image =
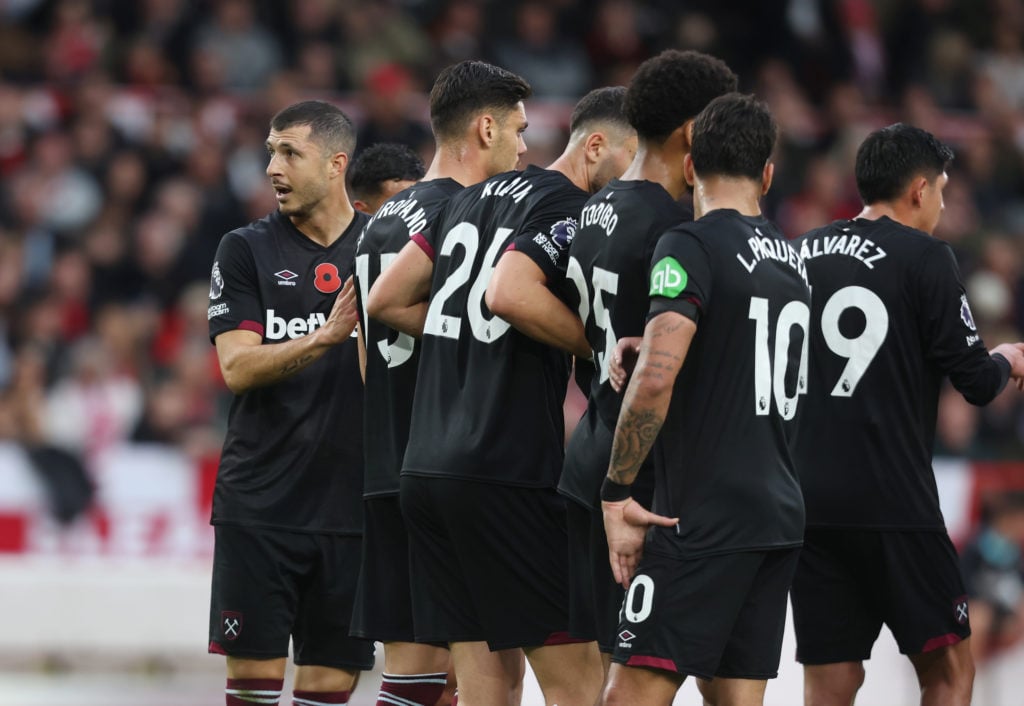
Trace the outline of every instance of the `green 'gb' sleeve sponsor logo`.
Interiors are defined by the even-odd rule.
[[[685,288],[688,281],[688,276],[685,270],[674,257],[666,256],[657,263],[652,270],[649,296],[659,296],[671,298],[677,297]]]

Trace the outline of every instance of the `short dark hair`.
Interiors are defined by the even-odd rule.
[[[625,114],[641,140],[662,144],[675,129],[694,118],[716,97],[737,90],[738,78],[721,59],[696,51],[666,50],[640,64],[632,79],[625,96]]]
[[[310,138],[329,154],[341,152],[352,154],[356,144],[356,131],[350,118],[340,109],[328,102],[317,100],[311,100],[293,104],[283,109],[272,117],[270,127],[275,131],[281,131],[297,125],[310,125]]]
[[[777,138],[777,126],[766,104],[749,95],[730,93],[712,100],[694,121],[691,157],[697,175],[704,177],[716,175],[760,179],[766,164],[770,158]]]
[[[431,125],[436,138],[442,140],[461,137],[471,117],[478,112],[488,109],[494,109],[504,113],[514,108],[517,103],[529,97],[533,91],[525,79],[505,69],[481,61],[471,60],[449,66],[442,70],[436,79],[430,93],[430,113]]]
[[[895,200],[915,176],[922,175],[931,181],[944,171],[953,160],[954,154],[951,148],[923,129],[901,123],[896,123],[873,132],[861,144],[856,154],[855,174],[858,191],[865,205]]]
[[[354,159],[348,170],[350,194],[354,198],[364,200],[379,195],[382,191],[382,184],[387,181],[395,180],[410,181],[419,181],[425,174],[424,164],[418,154],[406,145],[398,143],[377,143],[366,148]]]
[[[571,115],[569,128],[571,134],[581,130],[589,128],[592,124],[601,122],[610,123],[624,129],[632,129],[624,111],[624,101],[626,89],[620,86],[599,88],[591,91],[578,101]]]

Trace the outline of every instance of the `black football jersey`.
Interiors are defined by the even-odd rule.
[[[419,183],[397,194],[383,204],[364,229],[357,245],[355,263],[361,328],[365,333],[366,350],[364,438],[366,463],[364,485],[364,497],[395,495],[399,492],[399,477],[408,436],[419,355],[418,341],[410,335],[398,332],[367,316],[365,308],[369,289],[412,236],[423,236],[433,225],[437,216],[452,195],[464,188],[457,181],[445,178]]]
[[[591,507],[598,507],[600,485],[607,472],[612,438],[623,397],[612,389],[608,381],[609,356],[619,338],[643,335],[649,304],[649,268],[658,239],[667,229],[691,218],[661,185],[648,180],[614,180],[588,200],[582,211],[579,228],[571,246],[567,275],[575,287],[575,301],[593,351],[595,367],[584,418],[574,431],[574,438],[568,448],[559,487],[560,492]],[[642,489],[654,482],[649,461],[641,470],[633,487],[641,486],[641,495],[649,497],[650,491]]]
[[[697,329],[675,384],[665,422],[653,448],[656,480],[654,511],[681,520],[675,528],[653,528],[648,536],[647,551],[686,556],[798,546],[803,542],[804,506],[790,448],[806,383],[809,306],[810,296],[804,266],[798,255],[773,224],[762,216],[749,217],[725,208],[670,230],[658,241],[650,272],[651,318],[673,311],[695,320]]]
[[[521,172],[506,172],[454,195],[430,236],[416,239],[436,263],[425,324],[409,440],[402,474],[454,477],[528,487],[555,487],[561,467],[564,430],[562,409],[569,372],[568,355],[524,336],[488,310],[483,298],[496,262],[506,250],[514,249],[527,255],[543,270],[553,291],[563,284],[568,250],[586,194],[561,173],[532,166]]]
[[[362,426],[363,388],[359,373],[357,339],[353,336],[301,371],[276,384],[250,389],[234,397],[229,413],[228,426],[214,492],[212,523],[254,526],[327,533],[358,534],[362,531],[363,438]],[[277,212],[223,236],[212,271],[208,316],[211,341],[226,331],[242,329],[259,333],[266,345],[306,336],[324,323],[352,266],[357,236],[368,219],[358,212],[349,227],[329,248],[322,247],[298,231],[287,218]]]
[[[944,530],[931,460],[941,379],[948,375],[956,388],[975,404],[987,403],[1004,387],[1010,369],[1004,358],[991,358],[977,332],[953,253],[943,241],[884,217],[875,221],[860,219],[836,222],[803,235],[796,243],[806,263],[813,293],[809,390],[805,404],[807,423],[796,442],[795,454],[807,505],[807,525],[873,529]]]

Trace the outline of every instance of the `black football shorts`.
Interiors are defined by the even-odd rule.
[[[612,661],[630,666],[658,669],[708,679],[715,677],[762,680],[776,677],[779,666],[786,614],[786,599],[797,561],[798,548],[742,552],[683,559],[647,552],[643,557],[624,600]]]
[[[883,623],[889,626],[902,654],[918,654],[957,643],[970,635],[967,599],[955,548],[946,533],[827,529],[808,529],[793,585],[792,598],[798,662],[811,665],[868,659]]]
[[[361,541],[359,537],[295,532],[228,525],[216,525],[210,615],[209,652],[242,658],[268,659],[288,656],[289,636],[293,642],[295,663],[353,670],[371,669],[374,665],[373,642],[349,636]]]
[[[567,540],[564,499],[552,488],[527,488],[454,479],[403,475],[401,479],[401,505],[409,533],[413,612],[418,642],[447,642],[487,641],[492,650],[580,642],[568,636]]]
[[[414,642],[414,633],[409,574],[408,535],[400,507],[398,495],[368,498],[364,502],[364,527],[362,556],[352,621],[351,635],[384,642]]]

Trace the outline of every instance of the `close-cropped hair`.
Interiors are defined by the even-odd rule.
[[[322,148],[326,156],[342,152],[351,155],[356,145],[356,131],[350,118],[339,108],[328,102],[316,100],[311,100],[293,104],[279,111],[271,120],[271,129],[278,132],[292,127],[306,125],[310,126],[310,139]]]
[[[714,98],[737,90],[738,77],[721,59],[696,51],[666,50],[642,63],[632,78],[625,97],[625,114],[641,140],[660,144],[676,129],[699,114]]]
[[[743,177],[759,180],[775,146],[778,131],[776,123],[766,104],[749,95],[730,93],[712,100],[694,121],[691,156],[695,170],[700,177],[719,176]]]
[[[482,61],[470,60],[449,66],[442,70],[436,79],[430,93],[430,120],[435,137],[440,140],[456,139],[462,136],[472,118],[482,111],[493,110],[499,122],[520,102],[532,95],[532,89],[525,79],[507,70]]]
[[[624,111],[625,87],[618,86],[614,87],[605,87],[592,90],[577,102],[570,119],[570,134],[575,134],[580,131],[593,129],[597,124],[609,124],[622,129],[630,129],[631,127]]]
[[[398,143],[378,143],[365,148],[353,161],[348,171],[350,195],[354,198],[363,200],[381,194],[383,183],[394,180],[407,181],[420,181],[426,172],[423,162],[417,153],[406,145]]]
[[[896,123],[873,132],[865,139],[858,149],[855,166],[855,175],[858,191],[865,205],[895,200],[901,195],[911,181],[918,176],[923,176],[930,182],[944,172],[955,156],[951,148],[923,129],[901,123]]]

